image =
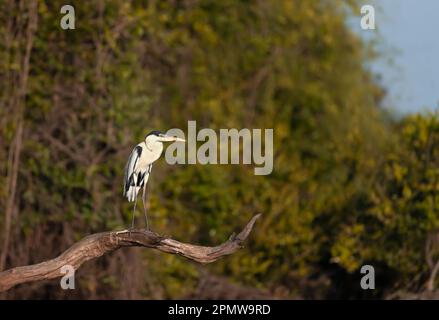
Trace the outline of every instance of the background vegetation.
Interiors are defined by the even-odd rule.
[[[266,297],[289,298],[384,298],[401,291],[434,290],[436,248],[435,231],[439,226],[439,119],[435,113],[394,118],[379,107],[385,93],[364,65],[375,53],[345,26],[347,18],[359,11],[356,1],[242,0],[197,0],[75,1],[76,30],[60,29],[60,8],[66,1],[0,0],[0,218],[1,236],[0,269],[39,262],[55,256],[88,233],[123,228],[129,224],[132,207],[122,198],[123,167],[131,148],[153,129],[186,128],[187,120],[196,120],[199,127],[222,128],[274,128],[275,158],[271,176],[254,176],[252,166],[187,165],[169,166],[161,159],[155,167],[150,182],[150,221],[155,231],[171,235],[182,241],[214,245],[245,224],[254,213],[263,213],[245,250],[210,266],[199,266],[181,258],[140,249],[122,250],[89,263],[78,271],[76,289],[72,291],[61,290],[58,280],[18,286],[2,298],[243,298]],[[377,290],[370,292],[359,289],[360,268],[364,264],[373,264],[377,273]]]

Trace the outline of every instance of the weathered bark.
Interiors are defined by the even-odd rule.
[[[163,252],[180,255],[197,262],[202,263],[210,263],[215,261],[222,257],[233,253],[242,247],[242,243],[248,236],[251,231],[256,220],[261,215],[259,214],[252,218],[241,232],[237,235],[233,234],[228,240],[220,245],[213,247],[209,247],[190,244],[180,242],[144,229],[128,230],[118,232],[114,231],[94,234],[88,236],[76,243],[58,257],[38,264],[13,268],[0,273],[0,293],[20,284],[35,281],[51,279],[63,276],[60,269],[65,265],[71,265],[76,270],[86,261],[99,257],[105,254],[123,247],[142,247],[153,248]]]

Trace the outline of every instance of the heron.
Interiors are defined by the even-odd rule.
[[[164,148],[163,142],[185,142],[184,139],[174,136],[167,135],[159,131],[155,130],[147,134],[144,140],[135,146],[128,159],[124,172],[124,196],[126,196],[129,202],[134,202],[131,229],[134,229],[134,223],[137,200],[138,193],[143,187],[142,195],[142,199],[144,210],[144,215],[146,227],[149,230],[147,214],[147,209],[145,201],[146,187],[152,167],[153,163],[160,158]]]

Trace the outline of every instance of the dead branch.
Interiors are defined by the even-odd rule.
[[[425,255],[426,261],[430,271],[430,274],[426,283],[426,289],[429,291],[435,291],[435,283],[437,275],[439,271],[439,259],[437,258],[439,247],[439,230],[432,230],[428,235],[426,240],[425,249]]]
[[[63,276],[60,269],[65,265],[71,265],[76,270],[85,262],[124,247],[142,247],[153,248],[163,252],[180,255],[194,261],[201,263],[210,263],[215,261],[224,256],[229,255],[240,249],[251,231],[256,220],[260,217],[259,213],[250,220],[242,231],[237,235],[233,234],[226,242],[214,247],[208,247],[179,242],[168,237],[162,236],[146,229],[138,229],[130,231],[126,230],[117,232],[116,231],[106,232],[89,235],[73,245],[59,256],[53,259],[38,264],[18,267],[7,270],[0,273],[0,292],[6,291],[19,284],[36,281],[52,279]]]

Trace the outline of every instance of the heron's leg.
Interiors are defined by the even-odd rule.
[[[144,209],[144,215],[146,227],[147,230],[149,230],[149,226],[148,222],[147,213],[146,197],[146,183],[144,183],[142,196],[142,200]]]
[[[134,204],[133,211],[132,220],[131,229],[135,229],[134,228],[135,215],[137,200],[137,195],[136,195]]]

